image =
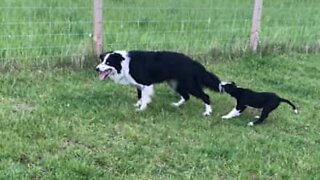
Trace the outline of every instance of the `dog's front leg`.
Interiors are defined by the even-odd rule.
[[[133,105],[136,107],[140,107],[141,105],[141,90],[138,86],[137,89],[137,93],[138,101]]]
[[[151,97],[153,94],[153,85],[148,85],[150,86],[143,86],[141,89],[141,101],[140,99],[141,103],[140,108],[137,110],[141,111],[145,110],[147,107],[147,106],[151,101]]]
[[[240,111],[239,111],[235,108],[234,108],[226,115],[222,116],[222,119],[229,119],[240,115]]]
[[[240,115],[246,108],[246,106],[243,106],[237,103],[236,106],[237,107],[235,107],[226,115],[222,116],[222,119],[229,119]]]

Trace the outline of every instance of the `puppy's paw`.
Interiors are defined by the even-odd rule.
[[[255,116],[255,119],[259,119],[261,117],[259,116]]]
[[[247,125],[250,127],[254,126],[254,122],[249,122]]]

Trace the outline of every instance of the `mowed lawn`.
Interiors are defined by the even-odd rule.
[[[229,179],[233,178],[248,179],[319,179],[320,143],[319,123],[320,97],[320,78],[319,55],[278,55],[262,57],[249,55],[235,60],[224,60],[218,61],[208,58],[202,62],[210,70],[225,80],[233,80],[240,86],[258,90],[273,91],[295,103],[302,112],[296,116],[288,105],[283,104],[270,116],[264,124],[252,128],[245,125],[260,111],[249,108],[242,116],[226,121],[221,120],[221,116],[229,112],[234,107],[234,101],[229,96],[208,91],[215,111],[211,117],[202,117],[203,107],[201,102],[195,98],[179,109],[169,105],[180,98],[165,85],[157,85],[154,100],[145,112],[136,112],[133,105],[137,99],[133,87],[117,85],[109,81],[99,82],[94,67],[80,70],[62,69],[32,70],[12,68],[0,74],[0,179],[109,179],[118,178],[141,179]]]

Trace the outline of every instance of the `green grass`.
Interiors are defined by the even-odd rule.
[[[273,91],[293,101],[299,107],[301,114],[295,115],[287,105],[280,106],[263,125],[250,128],[245,125],[260,111],[249,109],[239,117],[229,121],[222,121],[221,116],[227,113],[233,108],[234,102],[230,97],[208,91],[214,106],[214,114],[209,118],[202,117],[203,107],[201,102],[193,98],[186,105],[179,109],[169,106],[171,102],[176,101],[180,98],[164,85],[156,86],[156,93],[152,103],[145,112],[137,113],[133,106],[136,100],[135,90],[129,87],[98,81],[91,58],[92,8],[91,1],[77,0],[52,1],[36,0],[2,0],[0,9],[0,179],[204,179],[320,179],[319,173],[320,147],[319,124],[320,95],[319,70],[319,12],[320,0],[269,0],[264,2],[260,47],[258,55],[250,55],[247,51],[253,2],[240,0],[233,1],[217,0],[186,0],[182,1],[170,0],[153,1],[145,0],[136,1],[110,0],[104,1],[105,35],[104,34],[105,50],[124,49],[164,49],[183,52],[196,57],[210,70],[225,80],[233,80],[239,85],[261,91]]]
[[[214,114],[209,118],[202,117],[203,105],[199,100],[193,98],[186,105],[179,109],[170,106],[169,103],[177,100],[178,96],[167,87],[162,85],[156,86],[156,93],[153,101],[146,111],[141,113],[135,112],[133,105],[136,100],[134,89],[127,86],[116,85],[109,81],[102,82],[97,80],[97,74],[92,70],[75,70],[61,69],[29,71],[25,70],[20,71],[16,70],[1,74],[0,102],[0,179],[53,179],[119,178],[140,179],[216,179],[221,178],[260,179],[316,179],[320,178],[318,173],[320,156],[319,115],[320,101],[318,55],[300,56],[284,56],[248,56],[238,60],[209,63],[203,62],[208,68],[224,79],[234,80],[241,86],[260,90],[273,91],[293,101],[299,108],[302,113],[296,116],[288,105],[281,105],[267,120],[263,125],[250,128],[245,125],[260,112],[250,108],[241,116],[228,121],[222,121],[220,117],[232,109],[234,101],[229,97],[208,91],[214,106]]]

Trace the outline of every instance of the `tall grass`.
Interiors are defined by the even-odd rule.
[[[179,1],[170,0],[156,1],[141,0],[137,1],[108,0],[104,2],[104,41],[106,50],[119,49],[162,49],[180,51],[193,55],[204,54],[211,52],[242,54],[247,52],[250,30],[253,1],[243,1],[205,0],[195,1],[191,0]],[[0,59],[5,63],[10,63],[18,61],[18,64],[28,63],[35,64],[50,64],[57,59],[64,61],[69,58],[84,58],[84,54],[91,54],[92,16],[92,2],[79,0],[51,1],[32,0],[28,1],[14,0],[5,0],[1,3],[0,42]],[[292,52],[313,53],[319,51],[319,31],[320,23],[318,22],[320,2],[316,0],[303,1],[297,0],[270,0],[264,2],[261,33],[260,50],[265,53],[280,52]]]

